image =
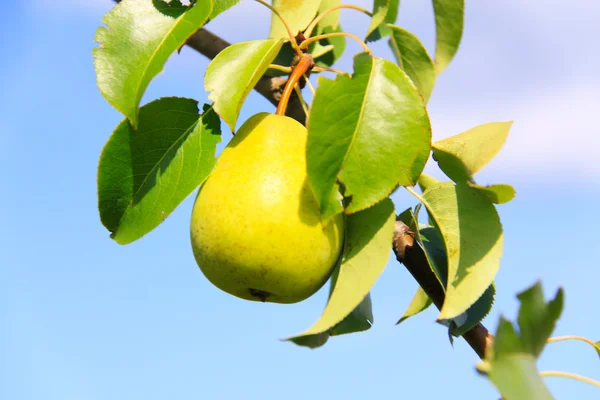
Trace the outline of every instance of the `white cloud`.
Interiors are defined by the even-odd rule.
[[[531,177],[538,179],[587,180],[600,178],[600,164],[595,150],[600,146],[600,129],[597,123],[597,114],[600,109],[600,84],[594,85],[587,82],[561,86],[549,85],[531,93],[519,93],[515,96],[500,98],[501,102],[493,104],[489,100],[480,105],[475,102],[469,105],[463,104],[461,108],[454,106],[448,101],[436,103],[430,110],[435,140],[450,136],[486,122],[513,120],[514,122],[505,146],[494,161],[485,171],[487,177],[510,176],[520,179]]]

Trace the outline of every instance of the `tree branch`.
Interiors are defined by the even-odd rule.
[[[393,240],[393,249],[398,261],[404,265],[430,298],[435,306],[440,310],[442,306],[445,298],[445,292],[429,265],[423,250],[419,245],[415,243],[414,234],[407,225],[400,221],[396,221]],[[484,358],[487,350],[491,345],[493,341],[493,336],[480,322],[474,327],[463,335],[463,337],[480,358]]]

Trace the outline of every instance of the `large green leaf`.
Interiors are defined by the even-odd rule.
[[[494,122],[481,125],[464,132],[442,140],[433,143],[433,157],[438,163],[443,172],[455,182],[467,181],[471,180],[473,176],[492,160],[504,144],[513,121],[509,122]]]
[[[141,107],[139,115],[139,128],[135,132],[127,120],[121,122],[108,141],[101,155],[98,174],[99,211],[102,222],[111,233],[111,237],[120,244],[126,244],[138,239],[156,227],[195,189],[204,181],[214,167],[216,145],[220,140],[220,122],[218,116],[208,107],[200,117],[198,113],[198,104],[195,100],[179,98],[162,98]]]
[[[481,191],[488,196],[493,203],[498,204],[504,204],[510,201],[515,197],[516,193],[515,189],[511,186],[506,184],[497,184],[486,186],[479,185],[468,182],[468,185]]]
[[[294,36],[307,28],[309,24],[314,18],[320,6],[320,0],[300,1],[302,0],[273,0],[272,4],[279,12],[290,28]],[[284,38],[289,39],[288,32],[278,16],[272,13],[271,18],[271,26],[269,38]]]
[[[396,57],[397,61],[400,66],[412,80],[420,91],[427,103],[434,87],[436,76],[434,65],[425,48],[417,37],[408,31],[396,26],[389,25],[391,32],[389,44]]]
[[[435,16],[436,34],[436,44],[435,65],[436,73],[439,74],[447,67],[458,50],[462,36],[464,19],[464,0],[433,0]]]
[[[429,188],[420,197],[443,237],[448,258],[448,279],[446,287],[446,298],[438,319],[447,319],[454,318],[466,311],[484,292],[492,283],[499,266],[499,261],[502,254],[503,237],[502,229],[496,209],[486,195],[464,183],[443,182]]]
[[[387,24],[393,24],[397,18],[400,0],[374,0],[373,15],[370,25],[367,32],[367,42],[376,41],[389,34],[390,30]]]
[[[158,0],[123,0],[104,16],[102,22],[107,26],[98,28],[94,40],[101,45],[93,49],[93,53],[98,87],[108,102],[127,117],[136,129],[138,125],[138,106],[148,84],[162,69],[169,56],[176,50],[207,21],[212,9],[212,1],[201,1],[190,7],[183,6],[179,1],[173,1],[169,4]]]
[[[343,183],[344,195],[351,199],[345,212],[352,213],[365,209],[387,197],[397,185],[414,185],[424,167],[430,150],[431,132],[428,116],[421,95],[408,77],[395,63],[360,52],[354,59],[354,73],[352,77],[340,75],[334,81],[321,76],[311,109],[308,125],[307,170],[311,185],[320,205],[323,217],[325,221],[343,210],[335,195],[337,188],[336,183],[338,179]]]
[[[390,254],[390,244],[392,240],[395,220],[393,203],[389,199],[385,200],[370,208],[347,217],[346,232],[343,259],[326,307],[320,319],[309,329],[303,333],[288,339],[302,345],[308,345],[306,336],[322,335],[314,338],[307,338],[314,344],[319,344],[318,339],[323,339],[323,334],[329,331],[356,309],[358,314],[358,321],[362,322],[366,319],[372,320],[370,313],[370,300],[361,310],[360,304],[365,302],[371,288],[385,267]],[[342,326],[341,330],[333,334],[347,333],[348,327]],[[358,326],[356,320],[348,322],[354,327]]]
[[[209,99],[214,102],[215,112],[229,125],[230,129],[234,131],[241,107],[247,96],[268,68],[277,55],[283,44],[283,39],[267,39],[236,43],[229,46],[218,54],[210,63],[205,73],[205,91],[210,92]]]
[[[421,287],[419,287],[407,309],[403,315],[397,323],[398,324],[411,317],[420,313],[428,308],[432,303],[432,301]]]
[[[215,19],[218,15],[240,2],[240,0],[213,0],[213,9],[210,18],[211,20]]]

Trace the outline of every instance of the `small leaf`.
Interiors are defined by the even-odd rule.
[[[422,192],[424,192],[430,187],[436,185],[440,183],[440,181],[431,176],[424,173],[422,173],[419,178],[418,180],[418,184]]]
[[[559,289],[554,299],[547,303],[545,302],[541,285],[538,281],[534,286],[519,294],[520,305],[518,321],[519,333],[515,330],[515,325],[501,316],[492,348],[487,351],[485,361],[478,366],[478,370],[487,376],[498,389],[505,399],[552,399],[536,368],[536,361],[551,334],[563,308],[563,290]]]
[[[422,98],[406,74],[395,64],[380,58],[375,58],[366,53],[362,53],[355,57],[354,73],[352,77],[341,75],[335,80],[319,77],[319,85],[313,103],[308,124],[307,169],[311,185],[320,205],[324,221],[343,210],[335,196],[336,182],[339,177],[345,189],[344,196],[352,198],[345,212],[352,213],[365,209],[387,197],[397,185],[414,185],[425,165],[430,149],[431,131],[428,117]]]
[[[541,284],[538,282],[532,287],[517,296],[521,303],[519,311],[518,321],[520,329],[520,334],[523,350],[531,354],[536,357],[540,355],[548,339],[555,328],[555,324],[562,312],[563,306],[563,290],[559,289],[556,294],[555,298],[546,304]]]
[[[283,39],[267,39],[236,43],[229,46],[218,54],[210,63],[207,69],[204,82],[206,91],[211,92],[208,99],[214,102],[214,110],[229,126],[233,132],[243,103],[248,95],[276,57],[283,44]]]
[[[400,4],[400,0],[374,0],[373,16],[367,32],[367,37],[366,41],[369,42],[376,41],[389,34],[390,30],[387,24],[392,24],[396,21]]]
[[[419,287],[412,300],[408,308],[400,319],[396,324],[399,324],[410,317],[414,316],[427,309],[432,303],[431,299],[427,295],[421,287]]]
[[[425,48],[416,36],[406,30],[396,26],[390,25],[391,33],[389,44],[396,57],[398,64],[407,74],[415,84],[420,91],[426,103],[432,93],[436,78],[434,65]]]
[[[498,204],[504,204],[509,202],[515,197],[516,193],[515,189],[511,186],[506,184],[496,184],[487,186],[483,186],[475,184],[468,183],[468,185],[479,190],[488,196],[493,203]]]
[[[512,121],[508,122],[494,122],[481,125],[459,134],[443,140],[433,143],[433,158],[438,162],[439,166],[446,175],[456,182],[468,181],[490,161],[491,161],[505,143]]]
[[[310,335],[317,335],[327,332],[350,314],[366,297],[388,261],[395,220],[393,203],[389,199],[385,200],[370,208],[347,217],[347,228],[344,249],[343,260],[327,305],[320,319],[309,329],[303,333],[288,339],[298,344],[306,345],[306,340],[302,337]],[[365,315],[363,311],[358,312]]]
[[[374,321],[372,310],[372,303],[370,294],[367,295],[352,312],[348,315],[331,330],[331,336],[335,336],[352,333],[361,332],[370,329]]]
[[[309,1],[289,0],[273,0],[272,6],[277,9],[283,18],[289,25],[293,35],[296,35],[300,32],[305,30],[313,19],[319,9],[320,1],[316,0]],[[271,12],[271,26],[269,38],[273,38],[278,39],[282,38],[289,39],[288,32],[278,16]]]
[[[458,50],[462,37],[464,18],[464,0],[433,0],[436,30],[436,44],[435,65],[436,73],[439,75],[449,64]]]
[[[463,335],[479,323],[488,315],[492,308],[496,291],[494,284],[491,284],[484,293],[474,304],[469,307],[469,309],[460,315],[450,320],[441,320],[437,321],[450,328],[451,335],[458,337]]]
[[[140,238],[160,224],[183,200],[203,182],[213,169],[216,160],[214,155],[217,144],[220,140],[220,122],[216,114],[209,107],[200,118],[196,100],[177,98],[161,98],[140,108],[138,131],[134,131],[127,120],[122,121],[111,136],[102,153],[98,173],[99,209],[102,223],[112,233],[111,237],[120,244],[127,244]]]
[[[484,292],[492,282],[499,267],[499,261],[502,254],[503,234],[498,215],[493,205],[485,194],[464,184],[454,184],[450,182],[444,182],[430,188],[422,195],[421,199],[443,236],[448,259],[448,281],[445,301],[438,319],[448,319],[456,317],[466,311]]]
[[[341,56],[345,49],[346,41],[344,36],[337,36],[318,41],[309,48],[311,55],[313,55],[316,65],[320,66],[331,67]],[[322,19],[321,19],[315,29],[313,36],[318,35],[342,31],[339,21],[340,19],[340,9],[327,13]],[[320,14],[332,7],[337,6],[341,4],[341,0],[321,0],[318,13]]]
[[[209,19],[213,20],[220,14],[232,7],[240,2],[240,0],[213,0],[213,8],[212,13]]]
[[[600,357],[600,341],[596,341],[598,342],[595,342],[595,348],[597,352],[599,357]]]
[[[107,26],[98,28],[94,40],[101,45],[93,49],[93,53],[98,87],[108,102],[127,117],[136,129],[138,125],[138,108],[141,98],[150,82],[162,69],[170,55],[184,44],[188,38],[198,30],[207,20],[212,10],[212,1],[199,2],[189,7],[182,6],[180,2],[171,5],[159,0],[123,0],[107,13],[101,21]]]
[[[522,353],[512,353],[495,360],[487,375],[489,379],[498,389],[504,399],[511,400],[527,399],[536,400],[552,400],[554,399],[537,371],[535,358],[530,355]]]

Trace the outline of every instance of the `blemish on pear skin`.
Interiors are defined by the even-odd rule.
[[[266,300],[271,294],[271,293],[256,289],[250,288],[249,291],[251,295],[251,296],[256,297],[262,301],[262,302],[266,302]]]

